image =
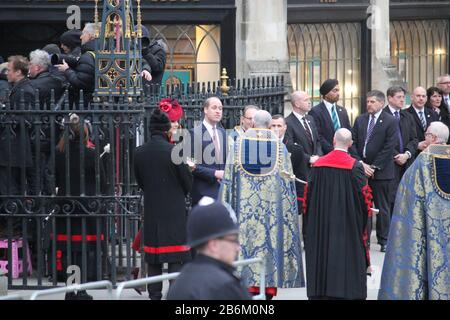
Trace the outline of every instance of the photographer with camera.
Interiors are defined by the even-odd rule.
[[[51,100],[51,91],[54,90],[54,98],[56,102],[61,96],[63,92],[63,83],[62,79],[57,77],[49,72],[50,62],[50,58],[47,52],[38,49],[31,52],[29,56],[30,58],[29,68],[29,72],[28,76],[34,89],[39,91],[39,100],[41,109],[49,109],[50,104]]]
[[[144,26],[142,26],[142,57],[145,61],[143,75],[144,81],[143,83],[145,92],[148,93],[148,90],[153,87],[160,87],[162,80],[165,68],[166,60],[166,51],[165,44],[159,40],[150,40],[150,31]],[[146,72],[150,74],[150,77],[146,76]],[[151,92],[157,92],[153,90],[160,89],[154,88]],[[145,70],[148,68],[150,70]]]
[[[69,55],[80,58],[81,54],[81,38],[80,38],[82,33],[80,30],[72,29],[74,30],[69,30],[63,33],[60,38],[60,46],[62,50],[62,51],[65,55]]]
[[[96,29],[95,23],[86,23],[84,28],[80,37],[81,41],[81,51],[82,53],[75,66],[74,61],[68,61],[64,58],[61,64],[57,64],[58,71],[63,71],[70,85],[70,91],[69,102],[72,108],[74,108],[74,103],[78,104],[80,97],[80,90],[83,90],[84,105],[86,109],[92,99],[92,94],[95,87],[95,27]],[[100,29],[100,25],[96,26]]]

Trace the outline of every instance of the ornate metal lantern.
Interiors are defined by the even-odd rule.
[[[96,47],[95,58],[96,73],[95,74],[95,99],[100,100],[100,97],[119,96],[126,96],[132,99],[142,95],[142,82],[141,75],[142,67],[141,46],[142,30],[141,23],[140,0],[136,0],[137,6],[137,20],[136,29],[134,22],[132,0],[103,0],[102,22],[100,27],[98,23],[98,0],[95,0]]]

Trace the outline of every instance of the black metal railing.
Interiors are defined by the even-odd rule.
[[[155,90],[136,102],[131,102],[125,97],[109,99],[105,102],[92,102],[88,105],[81,101],[75,105],[70,106],[67,91],[58,102],[52,93],[50,103],[41,104],[37,98],[27,105],[23,96],[20,105],[13,105],[6,100],[0,111],[0,220],[0,241],[8,248],[0,248],[0,261],[2,268],[8,270],[8,284],[10,289],[36,289],[62,285],[67,279],[66,268],[71,265],[79,265],[81,270],[81,282],[109,279],[114,285],[118,281],[132,278],[133,268],[141,266],[140,257],[131,247],[142,221],[142,198],[135,182],[132,163],[138,137],[145,141],[149,115],[161,99],[168,97],[176,98],[184,108],[184,118],[180,121],[185,128],[191,128],[202,119],[202,103],[207,97],[216,96],[223,100],[224,110],[223,127],[231,128],[238,123],[241,109],[247,104],[256,104],[274,114],[283,112],[285,90],[282,77],[239,81],[232,81],[228,95],[222,94],[218,84],[196,84],[186,87],[173,87]],[[32,274],[27,273],[31,262]],[[14,271],[17,264],[20,276]]]

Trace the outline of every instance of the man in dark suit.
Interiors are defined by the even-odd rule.
[[[317,126],[321,146],[324,154],[326,154],[334,150],[333,145],[333,140],[335,131],[340,128],[346,128],[352,130],[347,112],[345,108],[337,105],[339,98],[340,87],[337,79],[329,79],[324,82],[320,88],[320,92],[323,97],[323,101],[312,109],[308,114],[313,117]]]
[[[301,180],[306,181],[307,179],[307,169],[309,165],[305,159],[305,153],[303,147],[297,143],[291,142],[285,134],[287,129],[286,121],[282,115],[272,115],[271,129],[275,131],[278,135],[282,142],[285,144],[288,151],[290,153],[292,166],[294,175]],[[298,210],[300,215],[303,211],[303,207],[305,203],[305,197],[304,193],[305,189],[305,185],[301,183],[296,181],[296,188],[298,204]]]
[[[405,171],[412,163],[416,154],[418,143],[414,119],[410,113],[401,109],[404,107],[406,91],[401,87],[396,86],[388,88],[387,93],[388,105],[382,110],[395,117],[397,125],[396,136],[396,143],[394,149],[394,156],[393,160],[395,164],[394,167],[395,176],[393,180],[391,199],[391,214],[394,205],[396,192],[401,179]]]
[[[298,166],[300,167],[294,170],[294,174],[301,179],[307,181],[311,167],[319,158],[323,154],[316,125],[313,117],[307,114],[311,109],[311,103],[310,98],[306,92],[300,91],[292,92],[291,101],[293,111],[286,119],[287,128],[285,138],[286,144],[291,150],[295,149],[296,153],[300,153],[302,159]],[[304,186],[297,183],[297,197],[300,198],[301,204],[299,202],[299,213],[303,211],[305,198],[304,193]],[[304,243],[306,243],[306,216],[303,214],[302,230]],[[299,156],[294,157],[299,159]]]
[[[418,145],[417,149],[418,153],[419,153],[429,146],[425,140],[425,133],[430,123],[435,121],[439,121],[439,115],[433,111],[429,108],[424,108],[427,101],[427,95],[426,90],[422,87],[416,87],[411,95],[411,100],[412,104],[407,110],[413,117],[415,121],[415,127],[417,135],[418,141]]]
[[[290,143],[295,143],[302,146],[304,154],[303,157],[308,164],[306,167],[306,178],[307,178],[311,165],[315,163],[318,159],[323,154],[319,138],[317,127],[313,118],[307,114],[311,109],[311,103],[310,98],[306,92],[301,91],[297,91],[291,94],[291,102],[293,111],[286,119],[287,128],[286,133],[286,137]]]
[[[226,132],[220,124],[222,117],[222,102],[216,97],[210,97],[203,103],[204,119],[202,124],[190,130],[191,144],[189,149],[195,160],[196,164],[193,172],[194,180],[191,196],[193,205],[197,204],[200,199],[204,196],[208,196],[214,199],[217,198],[220,185],[220,181],[223,177],[226,157]]]
[[[376,230],[378,242],[381,246],[381,251],[385,253],[390,221],[390,202],[392,181],[394,178],[394,149],[396,142],[397,124],[395,118],[388,113],[382,111],[385,101],[385,97],[383,93],[377,90],[372,90],[367,95],[367,112],[356,118],[353,130],[353,138],[359,159],[362,161],[365,173],[369,180],[369,184],[373,191],[374,202],[375,207],[380,210],[376,220]],[[368,223],[368,234],[370,239],[372,224],[371,218]]]

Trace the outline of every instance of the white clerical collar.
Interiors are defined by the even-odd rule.
[[[343,152],[348,153],[348,151],[344,149],[335,147],[334,150],[342,151]]]

